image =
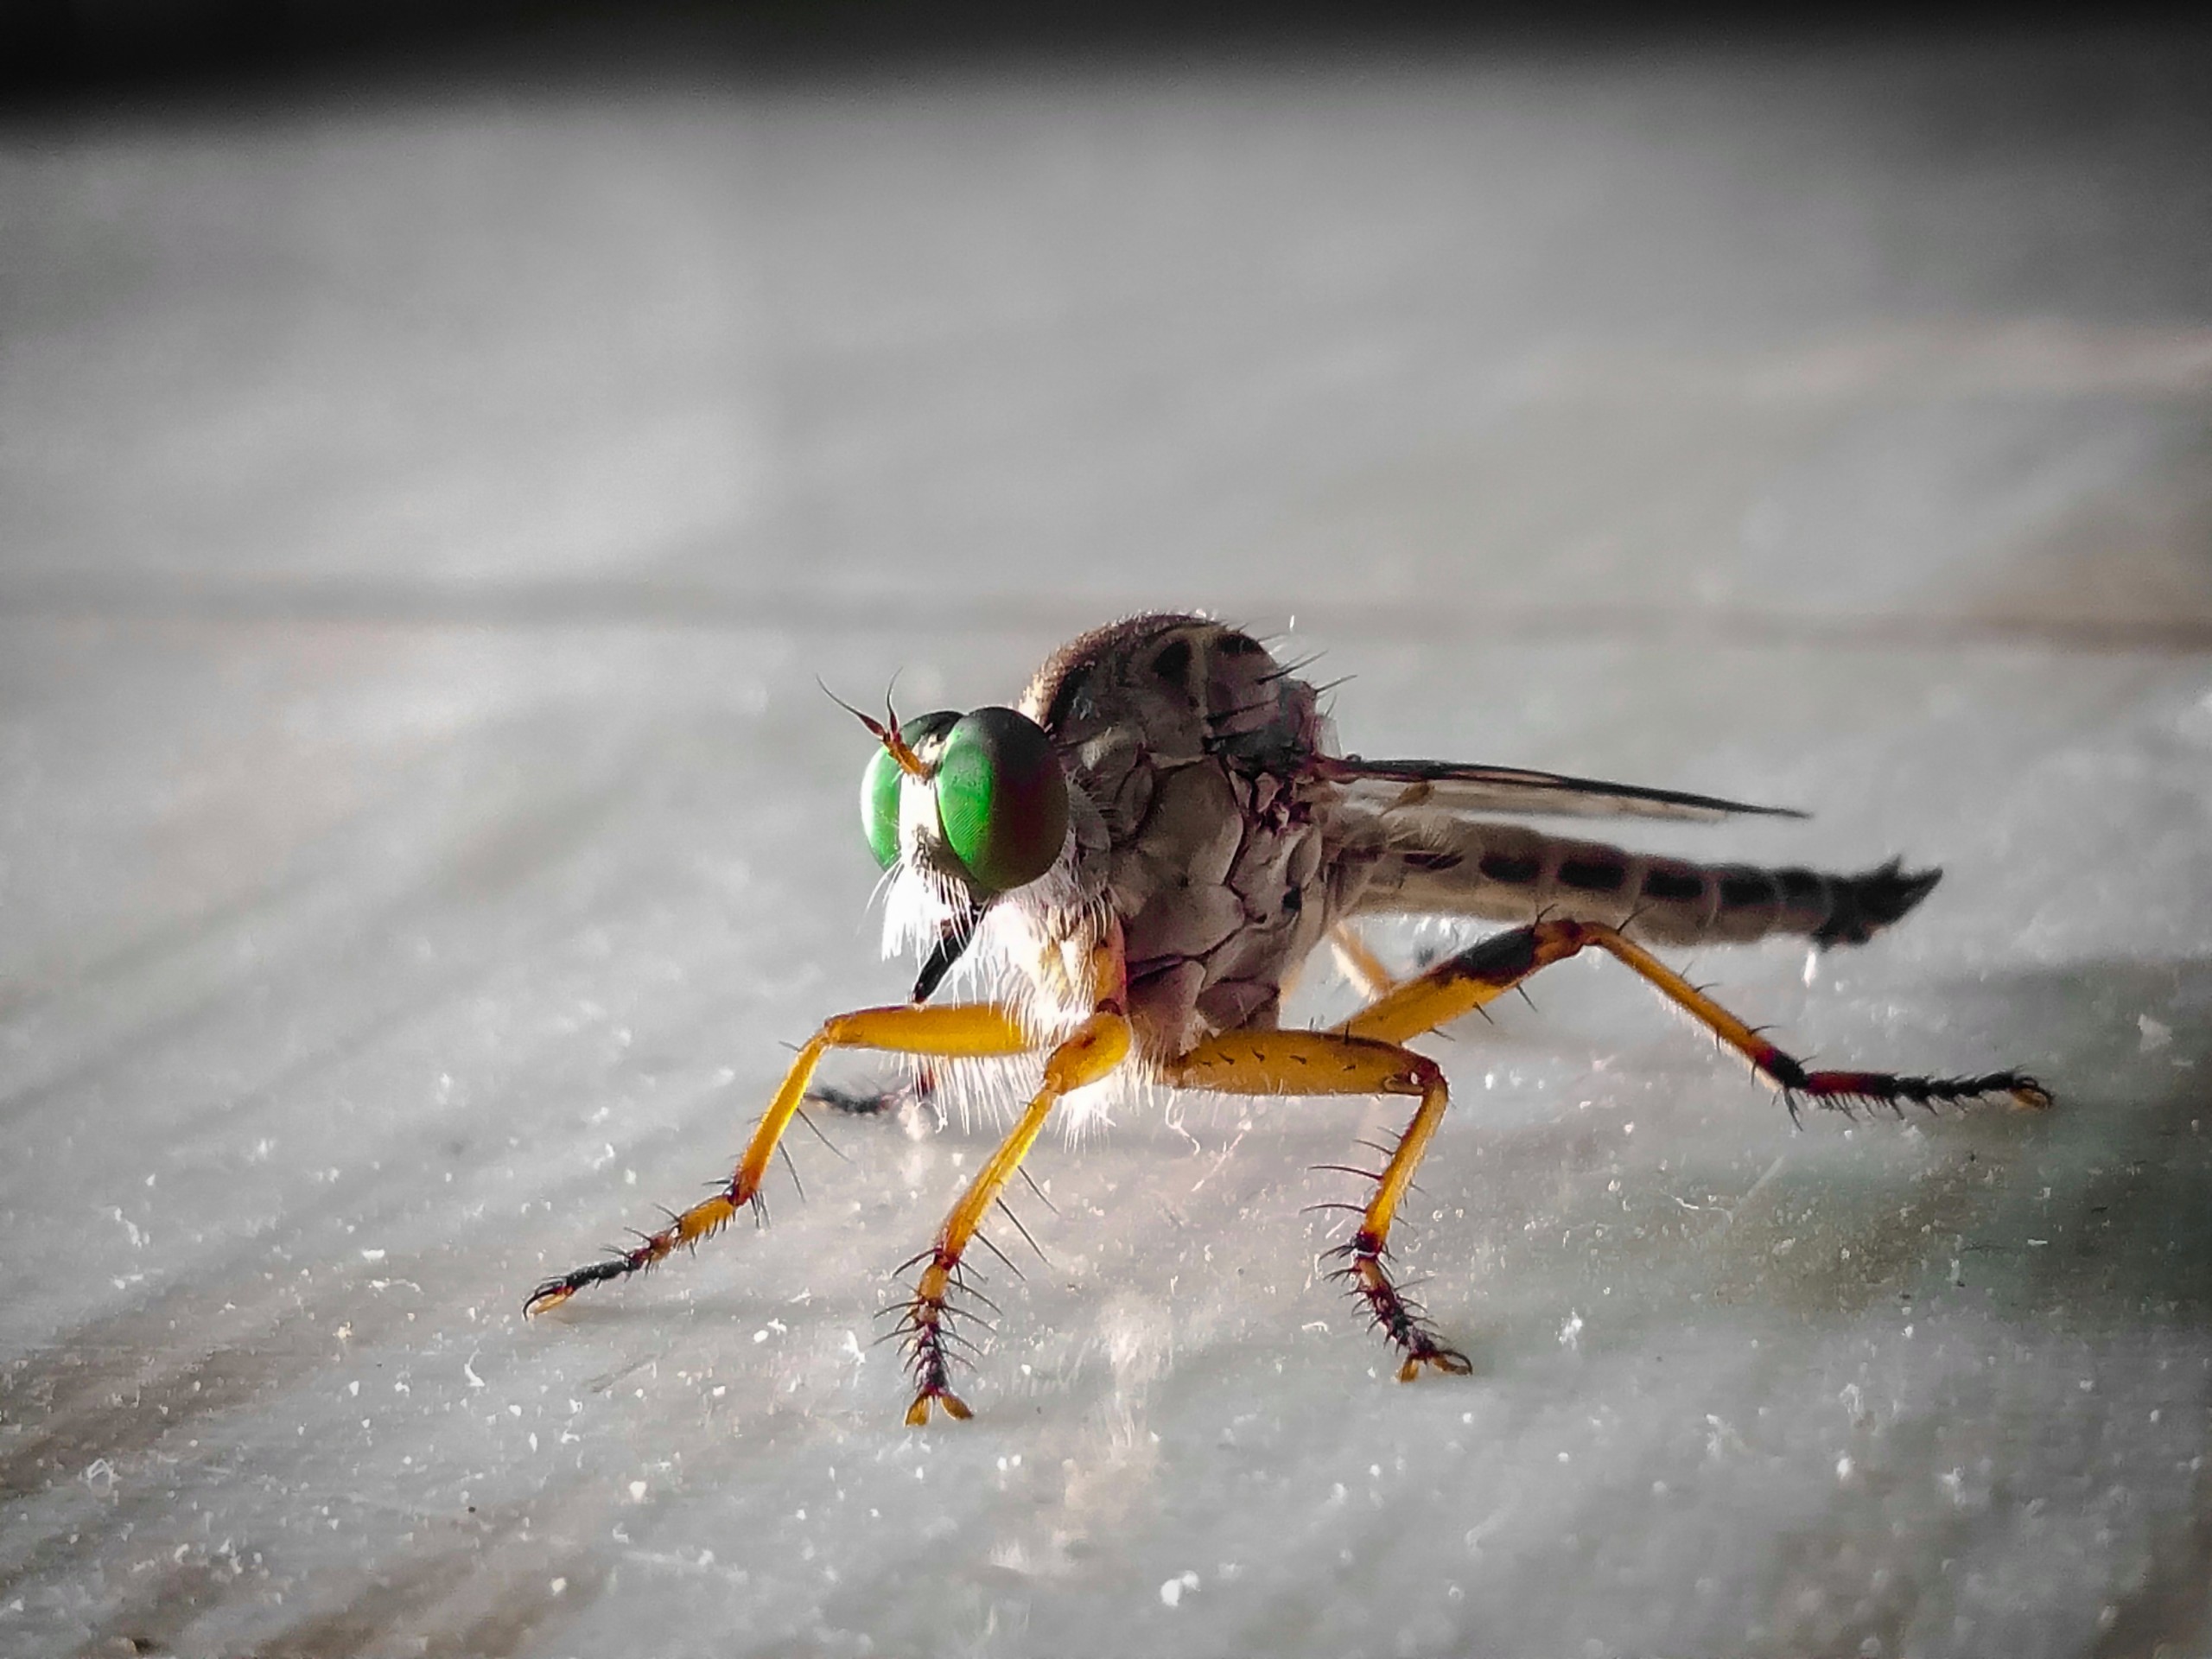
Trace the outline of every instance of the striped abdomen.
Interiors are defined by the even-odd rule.
[[[1385,843],[1348,906],[1351,913],[1395,912],[1459,915],[1520,924],[1544,913],[1625,927],[1638,937],[1661,943],[1746,942],[1777,933],[1808,937],[1821,946],[1861,943],[1912,909],[1939,880],[1939,870],[1905,872],[1898,860],[1857,874],[1833,874],[1803,868],[1705,864],[1638,854],[1606,844],[1548,836],[1514,824],[1428,818],[1417,825],[1376,823]]]

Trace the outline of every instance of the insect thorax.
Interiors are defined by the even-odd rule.
[[[1073,786],[1095,810],[1105,839],[1086,871],[1124,930],[1131,1014],[1141,1049],[1155,1058],[1182,1052],[1212,1031],[1274,1025],[1286,976],[1319,941],[1328,922],[1328,792],[1307,785],[1303,768],[1327,736],[1313,691],[1249,636],[1200,617],[1155,614],[1097,630],[1067,645],[1039,671],[1021,705],[1053,737]]]

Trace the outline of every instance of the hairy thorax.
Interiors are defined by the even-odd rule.
[[[1287,974],[1315,946],[1328,923],[1328,793],[1300,783],[1301,765],[1325,741],[1313,692],[1247,635],[1202,619],[1152,616],[1118,624],[1075,639],[1043,667],[1022,706],[1054,738],[1073,786],[1089,799],[1105,830],[1098,858],[1105,903],[1122,927],[1128,976],[1128,1008],[1141,1052],[1155,1060],[1182,1052],[1216,1031],[1274,1026]]]

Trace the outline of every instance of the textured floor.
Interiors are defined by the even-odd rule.
[[[2187,1655],[2212,1643],[2212,55],[2199,39],[1793,49],[1599,49],[1165,67],[950,69],[625,90],[393,90],[11,124],[0,173],[0,1654],[251,1655]],[[772,1194],[775,1224],[524,1327],[527,1288],[715,1175],[813,1024],[906,984],[878,956],[852,792],[868,745],[816,685],[915,708],[1004,699],[1058,639],[1119,611],[1205,605],[1319,653],[1347,747],[1551,766],[1809,807],[1812,824],[1668,831],[1646,842],[1854,868],[1899,851],[1949,871],[1910,927],[1814,965],[1786,945],[1696,956],[1696,976],[1829,1061],[2044,1075],[2061,1109],[1791,1129],[1776,1103],[1607,966],[1570,965],[1436,1046],[1458,1089],[1407,1250],[1478,1375],[1402,1388],[1313,1265],[1344,1178],[1310,1172],[1396,1121],[1382,1105],[1128,1102],[1102,1140],[1041,1148],[998,1335],[971,1379],[977,1422],[915,1433],[869,1317],[991,1141],[988,1127],[832,1121]]]

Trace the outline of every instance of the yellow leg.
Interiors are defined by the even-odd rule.
[[[1405,1356],[1399,1376],[1409,1381],[1425,1364],[1455,1372],[1469,1369],[1465,1357],[1442,1344],[1421,1313],[1392,1283],[1386,1268],[1390,1227],[1448,1103],[1444,1080],[1433,1063],[1398,1046],[1496,999],[1542,968],[1592,946],[1610,952],[1711,1030],[1783,1090],[1794,1112],[1800,1096],[1845,1105],[1856,1100],[1931,1104],[2004,1093],[2023,1107],[2046,1107],[2051,1097],[2034,1079],[2012,1071],[1961,1079],[1932,1079],[1868,1071],[1810,1071],[1614,928],[1561,920],[1542,922],[1487,939],[1383,994],[1332,1033],[1233,1033],[1211,1039],[1167,1068],[1170,1082],[1232,1093],[1420,1095],[1421,1102],[1380,1172],[1369,1172],[1376,1185],[1354,1236],[1340,1250],[1344,1269],[1380,1327]]]
[[[1381,998],[1391,988],[1395,980],[1387,966],[1376,957],[1350,922],[1338,922],[1331,929],[1327,937],[1338,966],[1360,995],[1371,1001]]]
[[[1348,1033],[1396,1042],[1434,1028],[1513,989],[1537,970],[1594,946],[1612,955],[1750,1062],[1756,1071],[1782,1090],[1794,1116],[1801,1097],[1847,1108],[1858,1101],[1899,1107],[1906,1102],[1929,1106],[2004,1094],[2022,1108],[2047,1108],[2052,1097],[2034,1078],[2012,1070],[1963,1078],[1929,1078],[1872,1071],[1809,1070],[1641,947],[1609,925],[1567,920],[1548,920],[1485,939],[1393,990],[1342,1026]]]
[[[2004,1093],[2022,1107],[2047,1107],[2051,1096],[2033,1078],[2012,1071],[1961,1079],[1935,1079],[1875,1072],[1809,1071],[1643,949],[1609,925],[1550,919],[1486,939],[1389,991],[1338,1028],[1346,1036],[1395,1044],[1435,1028],[1505,994],[1540,969],[1592,946],[1611,953],[1742,1055],[1782,1090],[1794,1117],[1800,1096],[1845,1106],[1861,1099],[1891,1104],[1909,1101],[1928,1105]],[[1442,1114],[1441,1093],[1425,1098],[1376,1180],[1376,1190],[1347,1253],[1351,1272],[1383,1326],[1401,1342],[1390,1312],[1398,1298],[1382,1267],[1390,1220]],[[1419,1356],[1410,1351],[1402,1377],[1414,1373]]]
[[[896,1006],[847,1013],[827,1020],[800,1051],[728,1181],[706,1198],[673,1217],[667,1226],[641,1238],[638,1246],[543,1282],[532,1294],[524,1307],[526,1317],[558,1305],[585,1286],[625,1276],[655,1265],[679,1245],[690,1246],[721,1230],[746,1205],[755,1204],[776,1147],[800,1107],[819,1058],[831,1048],[858,1048],[938,1057],[988,1057],[1017,1054],[1032,1046],[1011,1011],[992,1003],[937,1007]]]
[[[1426,1366],[1459,1375],[1471,1370],[1467,1357],[1442,1341],[1418,1307],[1393,1283],[1384,1266],[1392,1221],[1448,1103],[1448,1088],[1436,1063],[1392,1041],[1349,1033],[1279,1031],[1228,1033],[1200,1045],[1167,1069],[1168,1080],[1179,1085],[1240,1094],[1322,1096],[1367,1094],[1419,1096],[1421,1103],[1381,1174],[1353,1237],[1336,1252],[1345,1262],[1340,1272],[1367,1305],[1375,1324],[1403,1355],[1399,1378],[1409,1382]]]
[[[960,1262],[986,1213],[1037,1140],[1052,1108],[1065,1094],[1106,1077],[1125,1059],[1130,1046],[1130,1028],[1123,1014],[1109,1009],[1095,1013],[1049,1056],[1039,1093],[945,1218],[931,1249],[919,1261],[926,1262],[912,1298],[905,1306],[901,1326],[916,1392],[905,1419],[910,1426],[925,1425],[934,1407],[961,1421],[970,1417],[970,1408],[950,1389],[951,1294],[960,1287]]]

